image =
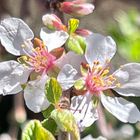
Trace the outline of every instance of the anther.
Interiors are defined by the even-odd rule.
[[[120,82],[119,84],[118,82],[116,85],[117,88],[120,88],[121,86]]]
[[[107,69],[105,70],[104,70],[101,76],[104,76],[108,74],[109,72],[109,70]]]
[[[92,63],[95,65],[99,65],[99,61],[97,60],[96,60]]]
[[[22,43],[21,47],[24,48],[27,46],[23,44]]]

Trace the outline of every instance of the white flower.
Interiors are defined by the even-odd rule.
[[[88,65],[87,64],[85,68],[83,64],[82,66],[85,71],[86,71],[80,79],[84,83],[83,85],[84,95],[73,97],[74,102],[72,102],[72,106],[75,111],[75,106],[77,103],[77,107],[75,113],[85,117],[77,118],[80,120],[77,122],[86,122],[84,123],[79,123],[83,126],[81,127],[86,127],[91,125],[96,119],[97,115],[96,112],[96,108],[93,109],[93,106],[90,106],[90,102],[94,102],[93,101],[96,97],[101,100],[101,102],[106,109],[122,122],[126,122],[135,123],[140,120],[140,113],[138,109],[135,104],[130,102],[126,100],[121,97],[115,97],[111,95],[110,96],[103,94],[103,90],[104,91],[108,89],[112,89],[116,91],[119,95],[124,96],[140,96],[140,64],[136,63],[129,63],[124,65],[119,69],[112,74],[109,75],[109,63],[116,51],[116,45],[112,38],[110,37],[105,37],[99,34],[94,33],[88,37],[87,40],[87,47],[85,55]],[[84,112],[83,110],[87,107],[87,110]],[[83,115],[81,111],[79,110],[83,111]],[[89,109],[91,111],[88,113]]]
[[[68,54],[64,56],[63,60],[61,60],[59,64],[59,61],[58,64],[61,68],[62,65],[64,65],[60,72],[59,73],[57,79],[61,86],[64,91],[72,87],[77,79],[81,76],[80,75],[77,71],[80,71],[80,64],[81,62],[85,62],[85,58],[82,56],[78,55],[73,52],[66,53]],[[73,113],[77,122],[80,126],[81,130],[86,125],[87,127],[93,123],[98,117],[97,110],[94,110],[92,106],[92,102],[89,100],[91,100],[91,96],[78,96],[75,98],[74,96],[71,101],[72,105],[71,106],[71,110]],[[65,66],[64,64],[65,62]]]
[[[19,61],[25,63],[23,64],[19,63],[13,60],[0,63],[0,95],[5,95],[14,94],[18,93],[23,90],[22,87],[26,82],[27,84],[24,90],[24,94],[26,105],[34,112],[39,112],[47,108],[49,104],[47,99],[46,99],[44,91],[45,85],[45,81],[46,81],[48,77],[46,74],[48,70],[52,67],[55,62],[56,58],[51,54],[48,51],[46,47],[41,41],[35,40],[38,44],[36,45],[38,45],[35,49],[31,41],[32,40],[34,36],[31,30],[26,23],[25,24],[22,20],[15,18],[8,18],[1,21],[0,26],[0,40],[5,49],[10,53],[17,56],[22,55],[18,60]],[[61,47],[67,38],[68,36],[64,31],[64,34],[61,30],[61,32],[54,33],[53,36],[47,36],[45,37],[49,39],[47,46],[48,48],[52,47],[49,51],[55,48]],[[33,71],[41,75],[39,79],[38,78],[34,80],[27,83],[28,78]],[[57,43],[59,39],[61,43]]]

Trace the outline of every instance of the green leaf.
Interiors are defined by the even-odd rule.
[[[46,96],[49,101],[50,102],[55,105],[58,103],[62,94],[62,89],[60,85],[55,78],[50,78],[47,82],[45,86],[45,92]]]
[[[55,140],[54,136],[48,131],[44,128],[43,127],[39,121],[37,120],[33,120],[29,122],[25,127],[22,134],[22,140]]]
[[[49,130],[54,136],[56,134],[57,126],[56,122],[51,118],[47,119],[46,118],[43,122],[42,120],[42,125],[45,129]]]
[[[85,53],[86,48],[86,44],[85,40],[82,36],[76,35],[75,34],[75,38],[79,43],[84,53]]]
[[[65,109],[61,110],[63,109],[56,109],[51,113],[51,117],[54,119],[61,131],[67,132],[71,133],[75,140],[80,140],[79,130],[76,123],[75,119],[73,115],[69,110]]]
[[[82,54],[81,55],[85,53],[86,45],[84,38],[78,35],[77,35],[73,34],[75,35],[70,35],[70,36],[66,43],[66,48],[67,46],[68,50],[72,51],[78,54]]]
[[[51,104],[46,110],[42,111],[43,116],[47,119],[51,114],[51,112],[55,109],[53,105]]]
[[[68,30],[69,34],[70,34],[75,32],[79,25],[79,20],[77,19],[71,18],[68,22]]]
[[[81,79],[77,80],[76,81],[74,84],[75,89],[78,90],[85,90],[85,80]]]

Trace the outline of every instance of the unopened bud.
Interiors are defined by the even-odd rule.
[[[66,13],[66,14],[70,14],[70,15],[79,17],[87,15],[93,12],[94,9],[94,5],[93,5],[89,3],[85,3],[81,2],[81,3],[77,0],[76,1],[68,2],[64,2],[60,4],[60,10]]]
[[[43,16],[42,19],[44,25],[48,27],[47,28],[51,29],[52,30],[64,30],[65,28],[65,27],[59,18],[54,14],[47,14]]]

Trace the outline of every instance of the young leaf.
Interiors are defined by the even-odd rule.
[[[62,89],[60,85],[55,78],[50,78],[47,82],[45,86],[45,92],[46,96],[49,101],[50,102],[55,105],[56,104],[58,103],[62,94]]]
[[[57,126],[56,122],[51,118],[47,119],[46,119],[42,122],[42,126],[46,129],[49,130],[54,136],[56,134]]]
[[[76,123],[75,119],[73,115],[69,110],[63,109],[64,110],[60,109],[62,110],[58,109],[56,109],[52,111],[51,116],[55,121],[60,129],[61,129],[61,131],[67,132],[71,133],[75,140],[80,140],[79,130]]]
[[[54,136],[47,130],[44,128],[43,127],[39,121],[37,120],[33,120],[29,122],[25,127],[22,134],[22,140],[47,140],[45,139],[50,140],[55,140]]]
[[[42,111],[43,116],[47,119],[50,115],[53,110],[54,110],[54,106],[51,104],[46,110]]]
[[[82,36],[76,35],[75,34],[75,39],[78,40],[79,43],[84,53],[85,53],[86,48],[86,44],[85,40]]]
[[[71,18],[68,22],[68,30],[69,34],[70,34],[75,32],[79,25],[79,20],[77,19]]]
[[[86,46],[84,38],[80,36],[73,34],[75,35],[70,35],[70,36],[66,43],[67,45],[68,50],[72,51],[78,54],[82,54],[81,55],[85,53]]]

